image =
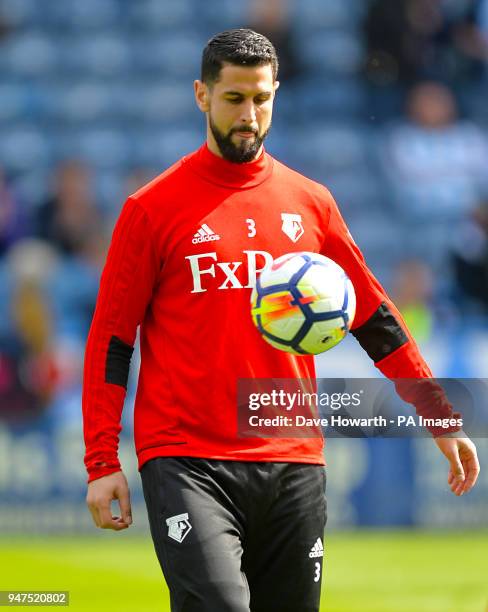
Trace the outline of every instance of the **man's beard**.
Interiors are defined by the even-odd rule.
[[[258,135],[257,131],[246,127],[232,128],[228,134],[223,134],[216,126],[209,113],[209,124],[214,138],[224,159],[234,163],[246,163],[254,160],[256,156],[271,128],[271,124],[261,137]],[[255,135],[254,139],[242,139],[240,145],[235,145],[232,139],[233,134],[239,132],[250,132]]]

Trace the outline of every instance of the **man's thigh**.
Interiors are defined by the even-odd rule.
[[[141,475],[152,537],[157,555],[170,591],[172,612],[249,612],[249,602],[250,596],[246,578],[241,570],[242,546],[242,524],[230,498],[204,469],[204,461],[181,458],[156,458],[145,464],[141,471]]]
[[[250,545],[245,539],[243,564],[250,586],[252,612],[318,612],[320,605],[322,566],[324,552],[323,541],[326,520],[325,469],[321,466],[293,464],[288,464],[281,467],[278,482],[279,491],[262,521],[253,527]]]

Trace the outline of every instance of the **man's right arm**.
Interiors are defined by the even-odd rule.
[[[125,204],[115,227],[105,266],[101,278],[96,307],[87,342],[85,354],[82,403],[84,435],[86,448],[85,461],[89,482],[119,471],[118,449],[121,415],[126,392],[130,361],[138,325],[142,321],[159,273],[160,265],[152,237],[152,229],[146,212],[137,201],[129,198]]]

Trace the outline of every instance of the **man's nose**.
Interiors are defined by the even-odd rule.
[[[245,101],[242,105],[241,115],[240,119],[242,123],[251,124],[256,122],[256,110],[253,100],[248,100],[250,101]]]

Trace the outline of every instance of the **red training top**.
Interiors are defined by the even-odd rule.
[[[241,461],[280,461],[324,464],[322,438],[238,438],[236,434],[236,382],[238,378],[314,378],[314,357],[293,355],[272,348],[260,336],[250,319],[250,293],[257,274],[271,259],[296,250],[323,253],[343,267],[354,285],[358,300],[354,329],[364,325],[382,304],[386,304],[408,335],[402,345],[375,365],[388,377],[429,378],[430,372],[394,306],[367,267],[327,189],[281,164],[265,152],[255,161],[236,165],[212,154],[206,146],[186,157],[127,199],[115,228],[101,281],[97,304],[86,348],[83,395],[84,430],[89,481],[120,470],[117,453],[129,358],[140,324],[141,366],[135,406],[135,443],[140,467],[156,456],[188,456]]]

